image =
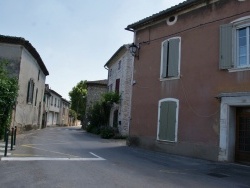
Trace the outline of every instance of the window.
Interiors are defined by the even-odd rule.
[[[113,91],[112,90],[112,86],[114,85],[110,84],[109,87],[109,92]]]
[[[55,98],[54,103],[55,108],[56,106],[57,98]]]
[[[35,107],[37,103],[37,100],[38,88],[36,90],[35,103]]]
[[[30,79],[29,83],[28,84],[27,98],[27,102],[28,104],[32,104],[33,102],[34,89],[35,85],[33,79]]]
[[[121,68],[121,59],[118,64],[118,70],[122,69]]]
[[[120,84],[120,79],[116,79],[115,92],[119,94]]]
[[[181,42],[180,38],[176,37],[164,41],[162,42],[161,53],[161,73],[160,77],[161,79],[170,78],[174,78],[179,77],[180,70],[179,72],[180,66],[180,42]]]
[[[51,106],[53,106],[53,96],[51,96],[50,100],[51,98]]]
[[[247,17],[243,18],[242,18],[235,21],[229,24],[223,25],[220,28],[220,61],[219,68],[222,69],[239,69],[250,68],[250,16]]]
[[[40,69],[38,72],[38,82],[40,78]]]
[[[113,76],[112,75],[112,69],[110,69],[109,72],[109,77]]]
[[[178,121],[179,101],[178,99],[167,98],[159,101],[158,110],[158,125],[157,136],[157,140],[163,141],[176,142],[177,140],[177,135]]]

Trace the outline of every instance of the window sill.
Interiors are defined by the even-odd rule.
[[[166,78],[161,78],[158,80],[162,81],[166,81],[173,80],[180,79],[180,76],[176,77],[172,77]]]
[[[245,71],[249,71],[250,69],[250,67],[245,67],[243,68],[236,68],[228,69],[228,72],[236,72]]]
[[[162,140],[157,139],[156,142],[162,144],[176,144],[178,142],[176,141]]]

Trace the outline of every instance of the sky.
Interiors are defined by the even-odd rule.
[[[40,55],[49,72],[49,76],[46,77],[46,82],[50,87],[64,98],[70,100],[68,94],[76,84],[82,80],[90,81],[107,79],[108,73],[104,65],[119,48],[124,44],[133,43],[133,33],[124,29],[129,25],[154,14],[178,4],[185,0],[0,0],[0,34],[3,35],[22,37],[30,42]]]

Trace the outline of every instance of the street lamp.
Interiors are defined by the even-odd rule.
[[[129,45],[129,49],[131,54],[133,55],[131,56],[137,57],[139,60],[139,47],[140,49],[139,45],[134,44],[136,43],[131,43],[133,44]]]

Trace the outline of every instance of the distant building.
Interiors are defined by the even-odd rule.
[[[42,124],[42,128],[45,128],[47,126],[48,116],[49,116],[50,102],[51,93],[50,92],[49,85],[47,84],[45,84],[44,98],[43,102],[44,100],[43,105],[43,113]]]
[[[100,100],[102,95],[107,92],[107,79],[103,80],[89,81],[86,82],[87,88],[86,105],[86,114],[85,119],[83,125],[86,126],[88,121],[87,118],[89,111],[89,110],[92,106],[94,104],[98,101]]]
[[[61,95],[54,91],[55,90],[50,89],[50,95],[51,93],[50,99],[50,103],[49,112],[47,120],[47,126],[52,126],[59,125],[61,123],[59,114],[60,114],[61,97],[62,97]]]
[[[14,107],[13,111],[12,126],[17,126],[18,131],[41,128],[42,124],[43,104],[44,100],[43,99],[45,87],[45,83],[46,77],[49,73],[46,67],[39,54],[29,41],[28,41],[23,38],[7,36],[0,35],[0,59],[8,60],[9,64],[8,66],[8,70],[12,75],[17,77],[18,79],[19,88],[16,106]]]
[[[104,66],[108,68],[109,73],[108,74],[108,90],[111,91],[116,92],[121,96],[121,100],[119,104],[112,107],[110,115],[110,120],[109,122],[110,126],[119,128],[118,129],[120,134],[124,135],[128,135],[129,133],[130,114],[131,104],[132,85],[133,64],[134,58],[129,51],[129,45],[123,45],[118,49]]]
[[[69,123],[70,119],[69,121],[69,116],[70,102],[63,98],[61,98],[60,112],[59,115],[60,113],[59,118],[59,125],[63,126],[67,126],[71,125]]]

